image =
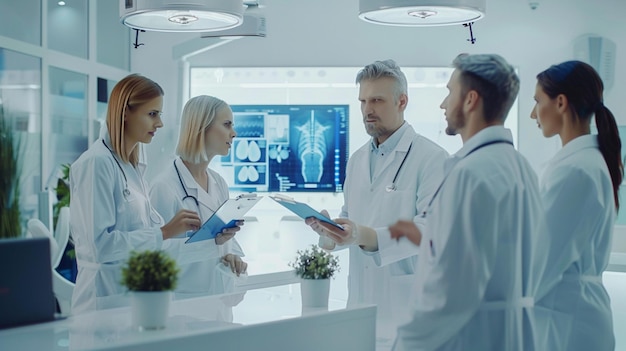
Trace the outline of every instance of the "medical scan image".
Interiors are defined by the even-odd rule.
[[[221,158],[218,170],[231,185],[230,189],[235,191],[256,192],[268,191],[273,192],[308,191],[341,192],[345,174],[345,166],[348,156],[348,105],[233,105],[234,125],[237,135],[233,143],[233,147],[229,155]]]

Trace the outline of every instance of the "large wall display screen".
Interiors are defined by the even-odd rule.
[[[349,105],[232,105],[234,128],[237,134],[229,154],[220,159],[220,171],[233,191],[253,192],[341,192],[345,176],[345,168],[349,154],[348,141]]]

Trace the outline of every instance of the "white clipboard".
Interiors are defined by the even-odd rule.
[[[230,199],[223,203],[211,217],[205,221],[203,225],[196,231],[191,234],[185,243],[191,243],[206,240],[213,239],[226,228],[235,227],[237,222],[243,220],[244,215],[263,197],[251,192],[250,194],[243,194],[234,199]]]
[[[289,197],[283,195],[278,194],[270,197],[271,198],[303,219],[307,218],[312,217],[316,218],[321,221],[332,225],[344,231],[344,228],[339,224],[330,219],[308,205],[308,204],[296,201]]]

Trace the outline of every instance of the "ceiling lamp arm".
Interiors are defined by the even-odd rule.
[[[132,28],[135,32],[135,43],[134,41],[133,45],[136,50],[139,46],[144,45],[144,43],[138,43],[139,32],[145,32],[145,30],[135,29],[137,28]]]
[[[476,40],[477,40],[475,36],[474,38],[472,27],[472,26],[474,22],[471,22],[463,24],[464,27],[468,27],[469,29],[470,34],[470,38],[466,40],[471,42],[471,44],[475,44]]]

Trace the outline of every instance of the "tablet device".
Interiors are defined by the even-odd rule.
[[[230,199],[224,202],[210,218],[206,220],[202,226],[196,231],[190,234],[185,243],[191,243],[206,240],[213,239],[226,228],[235,227],[237,222],[243,220],[244,215],[262,198],[253,193],[248,194],[243,194],[234,199]]]
[[[311,217],[317,218],[319,220],[332,225],[344,231],[344,228],[339,224],[330,219],[308,205],[308,204],[296,201],[293,199],[286,196],[280,195],[269,196],[271,198],[303,219]]]

